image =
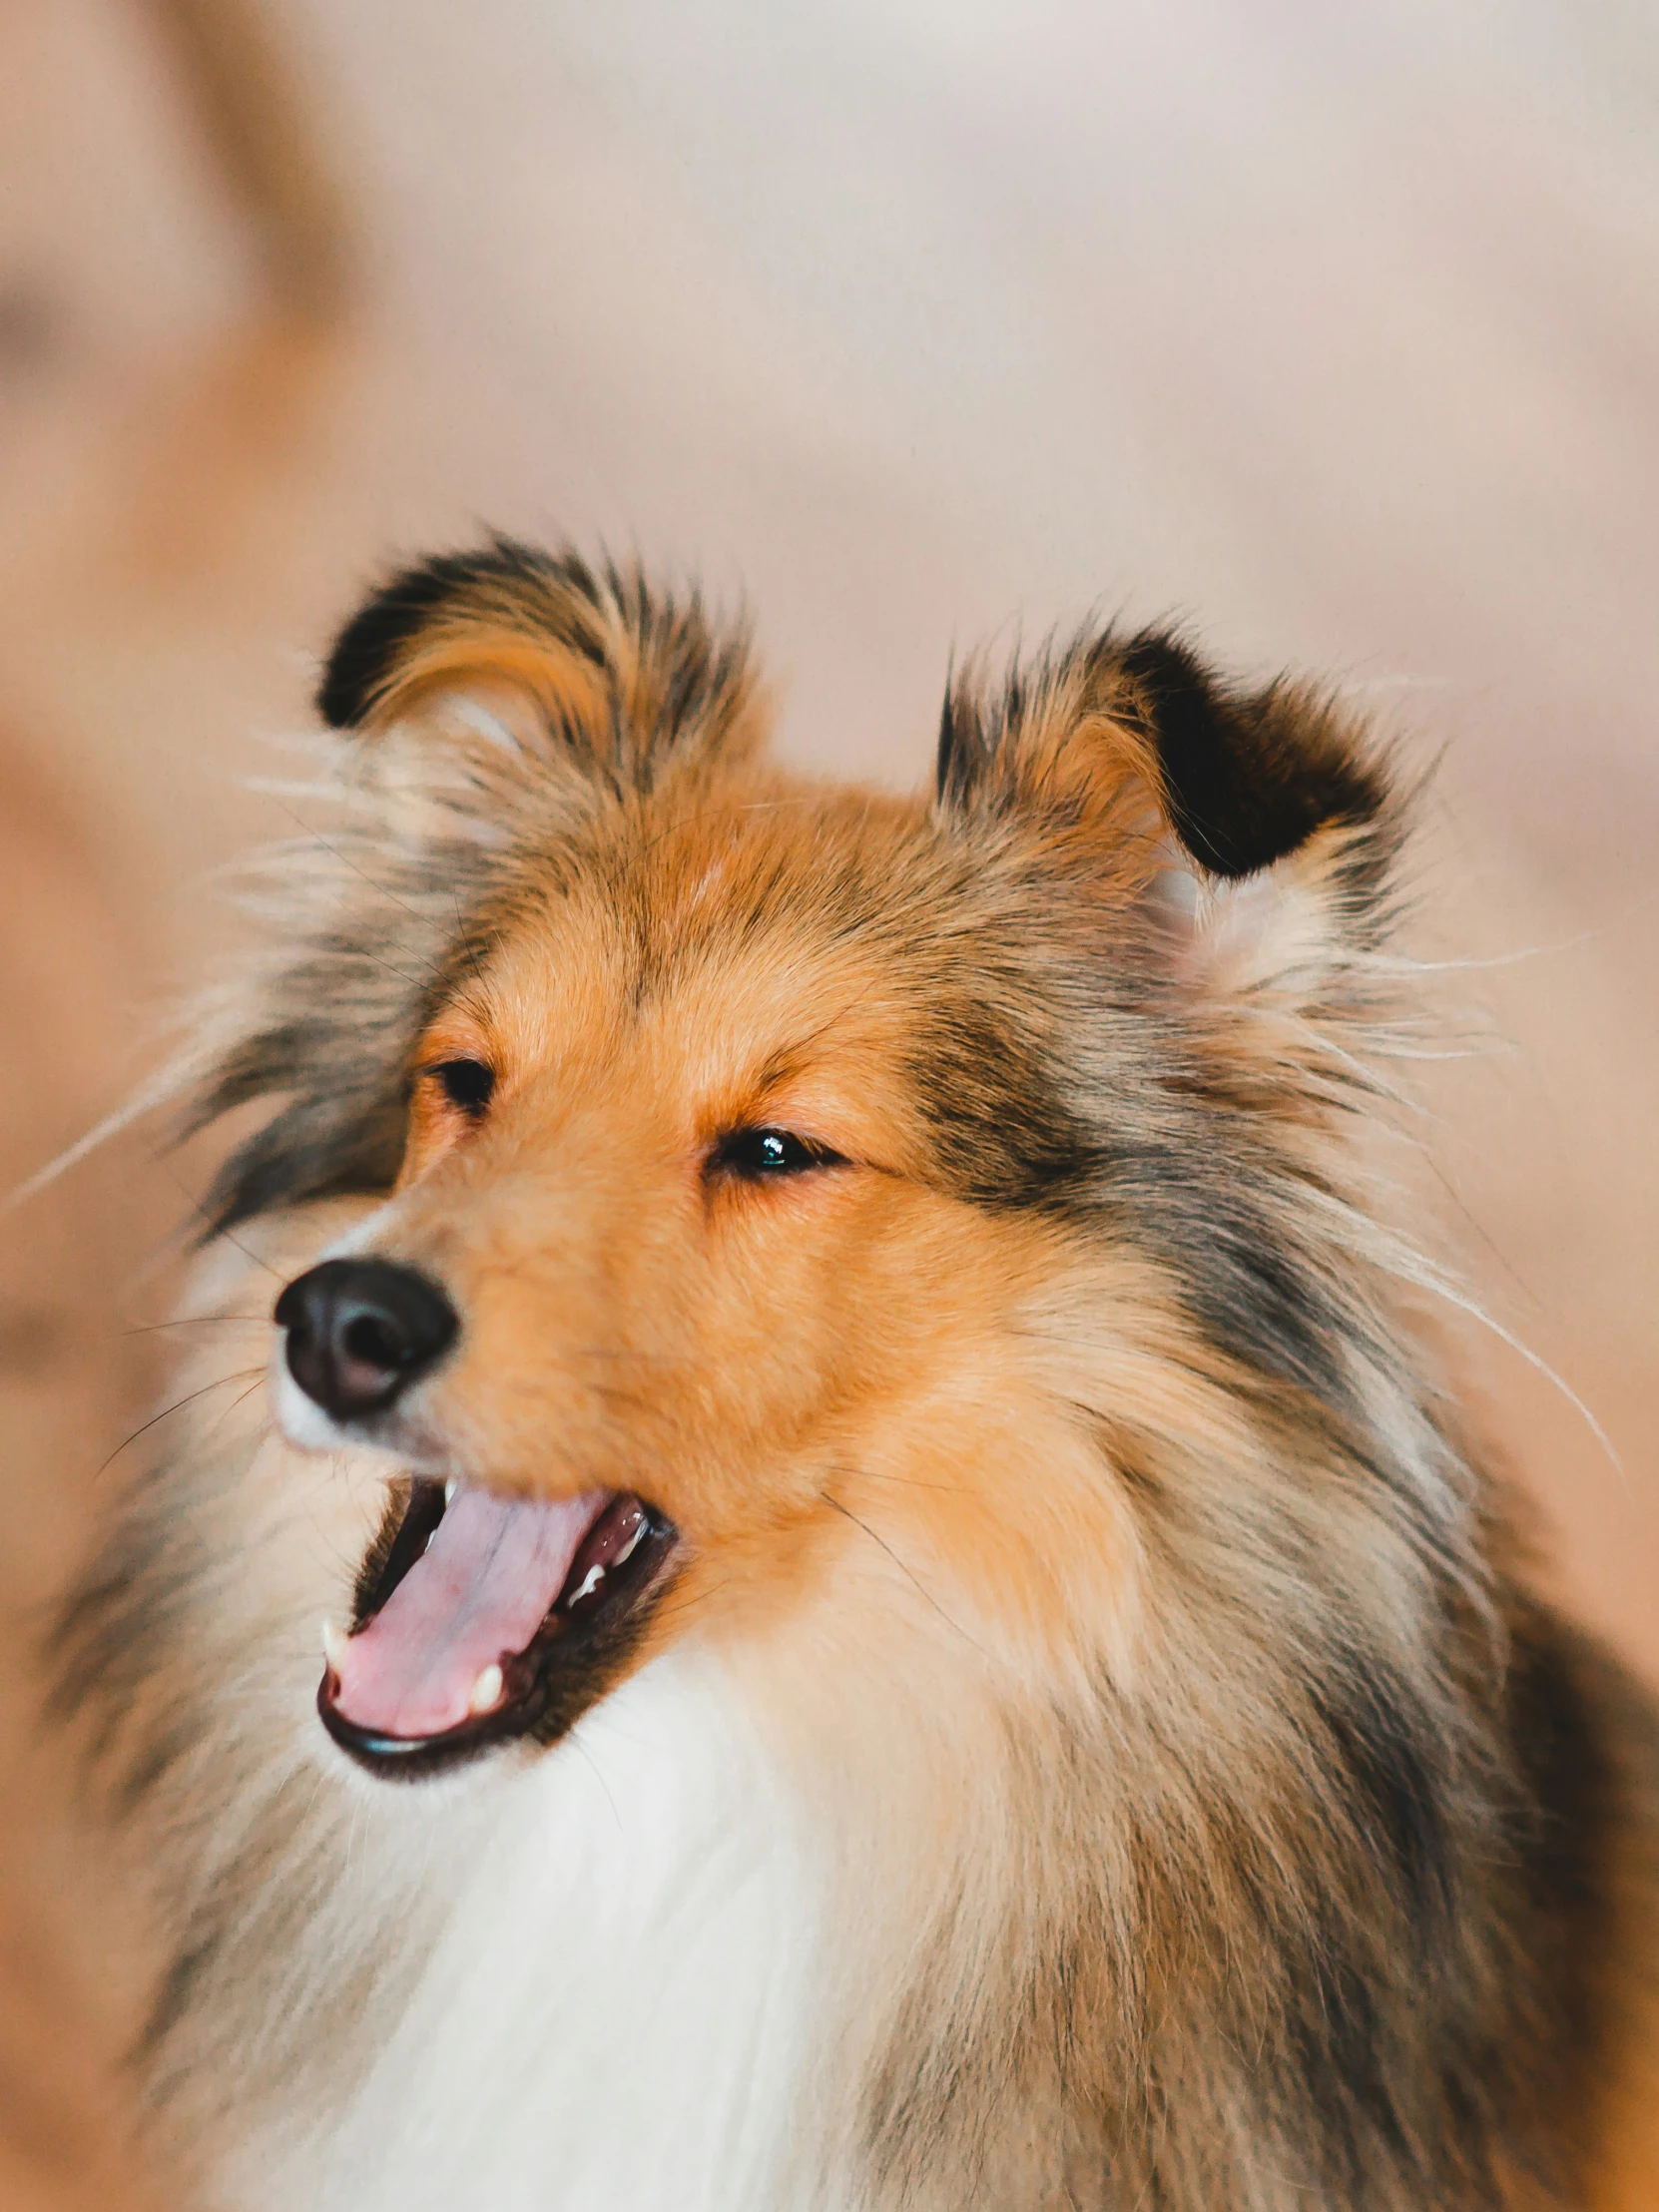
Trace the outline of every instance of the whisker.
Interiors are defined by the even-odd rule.
[[[321,845],[379,894],[387,898],[424,927],[430,924],[430,916],[422,913],[402,899],[353,860],[348,853],[305,820],[278,797],[276,802],[302,831]]]
[[[931,1482],[913,1477],[908,1477],[865,1467],[854,1470],[857,1479],[883,1481],[891,1484],[950,1494],[961,1494],[961,1485],[947,1482]]]
[[[123,1338],[186,1327],[224,1325],[263,1325],[269,1322],[270,1315],[206,1315],[180,1318],[126,1329],[120,1332]]]
[[[216,1225],[202,1201],[189,1187],[164,1153],[154,1155],[157,1162],[188,1201],[194,1214],[207,1225],[213,1236],[229,1243],[254,1264],[279,1282],[284,1280],[283,1275],[239,1238],[227,1227]]]
[[[226,1241],[275,1280],[280,1282],[284,1280],[282,1273],[261,1257],[225,1226],[217,1226],[212,1230],[215,1237]],[[196,1210],[204,1221],[211,1221],[206,1208],[198,1204]]]
[[[451,895],[454,908],[458,935],[477,982],[483,987],[485,981],[484,971],[466,930],[461,911],[458,892],[451,884]]]
[[[903,1573],[918,1592],[956,1634],[988,1660],[989,1654],[955,1622],[910,1568],[882,1537],[825,1487],[819,1492],[825,1501],[863,1531]]]
[[[147,1419],[118,1445],[99,1466],[92,1479],[96,1481],[125,1450],[161,1421],[203,1396],[232,1383],[249,1381],[251,1377],[263,1382],[266,1372],[263,1365],[256,1369],[246,1369],[218,1379],[186,1394]]]
[[[430,973],[423,979],[417,978],[360,944],[353,944],[349,957],[366,959],[403,982],[413,991],[423,992],[429,989],[433,978],[440,970],[441,963],[434,961]]]
[[[593,1774],[609,1805],[619,1834],[625,1833],[616,1801],[595,1759],[582,1739],[581,1731],[576,1729],[569,1732],[567,1739],[572,1749],[578,1751]]]
[[[1557,1390],[1566,1403],[1578,1413],[1625,1488],[1631,1490],[1627,1468],[1595,1412],[1554,1368],[1472,1298],[1462,1295],[1438,1270],[1425,1263],[1413,1268],[1399,1267],[1393,1270],[1400,1278],[1439,1298],[1489,1333]]]
[[[217,1416],[203,1438],[204,1443],[214,1436],[237,1408],[260,1390],[266,1381],[263,1368],[257,1378],[234,1401]],[[273,1432],[275,1425],[274,1421],[268,1419],[262,1426],[254,1446],[256,1451]]]

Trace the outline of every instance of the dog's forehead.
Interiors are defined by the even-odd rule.
[[[499,971],[517,985],[594,996],[624,993],[637,1004],[769,972],[793,978],[799,989],[881,962],[896,989],[944,935],[958,939],[971,924],[972,880],[941,864],[941,845],[923,807],[898,800],[790,788],[637,812],[610,825],[555,874],[528,866],[496,929]]]
[[[819,922],[848,926],[925,870],[936,846],[926,811],[914,800],[782,782],[689,803],[671,798],[627,824],[603,869],[668,940],[695,938],[699,933],[728,934],[766,924],[809,931]]]
[[[922,1090],[961,1089],[957,1062],[968,1055],[976,1092],[992,1084],[1006,1034],[1034,1012],[1035,973],[1014,994],[1025,1011],[1017,1020],[1007,1001],[1015,966],[1023,972],[1031,919],[919,803],[788,788],[781,794],[637,812],[544,880],[532,871],[498,925],[483,973],[460,975],[460,1005],[481,1015],[481,1045],[524,1073],[540,1068],[567,1098],[576,1083],[639,1098],[789,1093],[808,1109],[811,1097],[879,1100],[898,1112]],[[441,1029],[432,1048],[467,1049],[467,1036]]]

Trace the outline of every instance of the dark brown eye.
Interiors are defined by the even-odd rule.
[[[796,1175],[814,1169],[843,1164],[842,1157],[829,1148],[780,1128],[762,1127],[732,1131],[718,1142],[709,1160],[710,1172],[725,1172],[754,1182]]]
[[[468,1058],[455,1058],[437,1064],[421,1071],[439,1085],[447,1101],[473,1119],[481,1118],[491,1098],[496,1080],[494,1071],[483,1062]]]

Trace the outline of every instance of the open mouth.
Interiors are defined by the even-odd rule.
[[[481,1488],[419,1478],[395,1486],[387,1516],[360,1574],[352,1631],[325,1633],[327,1663],[317,1694],[318,1713],[333,1739],[359,1763],[377,1774],[413,1779],[450,1767],[492,1746],[521,1738],[552,1743],[611,1686],[638,1644],[678,1539],[673,1524],[634,1494],[597,1491],[553,1502],[502,1499]]]

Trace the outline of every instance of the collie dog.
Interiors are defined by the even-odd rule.
[[[318,692],[335,827],[278,857],[271,948],[210,1013],[185,1081],[188,1125],[228,1123],[168,1440],[65,1616],[64,1693],[154,1889],[170,1960],[146,2048],[157,2107],[210,2205],[301,2212],[1629,2212],[1659,2202],[1659,1730],[1633,1682],[1529,1590],[1498,1490],[1472,1453],[1424,1318],[1436,1291],[1376,1142],[1412,1032],[1412,968],[1391,946],[1411,798],[1386,750],[1314,689],[1228,687],[1175,634],[1104,630],[951,683],[926,798],[832,787],[764,765],[767,713],[743,632],[636,574],[499,540],[399,575],[344,627]]]

